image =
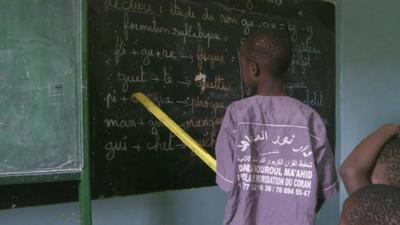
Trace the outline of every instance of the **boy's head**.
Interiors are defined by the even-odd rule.
[[[340,221],[340,225],[396,225],[400,224],[400,189],[397,187],[386,185],[370,185],[358,189],[356,192],[352,193],[344,203]]]
[[[242,66],[243,78],[245,85],[251,90],[258,87],[259,77],[267,75],[278,79],[282,79],[283,75],[288,68],[292,58],[292,43],[287,32],[272,30],[260,30],[251,34],[250,34],[242,44],[240,51],[240,62]]]
[[[373,184],[388,184],[398,186],[400,186],[400,138],[396,137],[391,139],[382,147],[377,158],[377,161],[371,175],[371,180]]]

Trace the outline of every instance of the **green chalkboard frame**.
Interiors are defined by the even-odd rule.
[[[88,85],[87,56],[88,52],[87,47],[87,0],[68,0],[77,4],[76,10],[79,17],[78,20],[78,28],[77,30],[78,34],[76,44],[77,51],[79,54],[77,61],[79,63],[76,78],[76,82],[77,84],[75,88],[77,101],[76,102],[77,121],[78,125],[76,130],[78,135],[77,146],[76,150],[79,155],[80,165],[74,168],[62,170],[50,170],[26,172],[19,172],[0,174],[0,185],[24,184],[29,183],[42,183],[62,181],[78,181],[83,179],[84,170],[89,169],[88,165],[89,161],[87,157],[89,157],[89,140],[86,140],[90,137],[89,128],[89,120]]]
[[[0,173],[0,180],[4,177],[21,177],[24,182],[36,182],[37,178],[29,179],[29,175],[47,178],[53,174],[80,173],[83,165],[82,102],[82,53],[82,31],[81,0],[45,0],[31,1],[17,0],[15,1],[0,1],[2,24],[0,30],[1,48],[0,81],[1,109],[0,150],[1,154]],[[13,183],[13,178],[7,179],[7,183]]]
[[[87,45],[88,35],[87,26],[88,20],[88,0],[76,0],[80,5],[80,34],[81,41],[80,45],[81,63],[80,74],[81,80],[78,80],[79,86],[78,84],[77,98],[81,101],[78,101],[79,119],[79,127],[81,135],[80,144],[81,142],[82,167],[76,170],[51,172],[39,173],[25,173],[20,175],[0,176],[0,185],[39,183],[45,183],[63,181],[79,181],[79,194],[81,225],[92,225],[91,212],[91,202],[90,179],[90,136],[89,103],[89,96],[88,92],[89,88],[88,69],[88,43]]]
[[[44,183],[48,182],[80,180],[83,178],[83,170],[88,169],[87,165],[90,161],[87,159],[89,151],[90,151],[88,137],[90,137],[89,132],[89,122],[88,83],[87,60],[87,56],[88,52],[87,47],[87,0],[73,0],[80,2],[80,33],[81,42],[80,45],[80,54],[81,58],[80,60],[81,66],[78,77],[77,94],[78,104],[77,109],[79,113],[78,120],[79,125],[78,125],[80,136],[81,136],[79,141],[80,145],[78,151],[82,158],[82,167],[70,170],[64,170],[52,172],[47,171],[43,172],[22,173],[20,174],[16,173],[0,176],[0,185],[20,184],[27,183]]]
[[[82,115],[81,113],[82,121],[82,126],[83,141],[83,164],[79,189],[80,213],[81,221],[80,219],[81,224],[86,225],[92,225],[91,198],[90,175],[90,147],[91,139],[89,114],[90,110],[89,105],[90,100],[89,97],[88,90],[90,90],[90,83],[88,77],[88,9],[88,0],[82,0],[81,8],[81,21],[82,42],[81,53],[82,59],[81,63],[82,67],[82,93],[81,91],[82,99]]]

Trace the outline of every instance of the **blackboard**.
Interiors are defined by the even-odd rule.
[[[0,184],[34,183],[65,180],[79,180],[83,164],[83,102],[87,100],[83,98],[86,89],[82,69],[82,44],[81,0],[37,0],[33,1],[17,0],[0,0],[0,156]],[[24,185],[0,186],[2,208],[17,205],[22,201],[31,202],[33,198],[38,200],[50,198],[67,195],[59,188],[72,185],[58,184],[48,185],[32,184],[28,187]]]
[[[227,105],[248,95],[241,80],[240,69],[238,61],[238,51],[242,38],[258,28],[288,30],[295,46],[293,59],[289,70],[285,87],[288,94],[315,108],[322,116],[329,130],[330,141],[334,144],[335,112],[334,10],[333,4],[318,1],[250,0],[199,1],[179,0],[160,1],[152,0],[142,1],[124,0],[93,0],[91,4],[93,9],[91,16],[90,67],[92,82],[93,147],[92,151],[94,167],[93,185],[95,197],[104,197],[214,185],[215,174],[149,113],[131,97],[132,92],[142,91],[148,96],[213,155],[216,136]]]

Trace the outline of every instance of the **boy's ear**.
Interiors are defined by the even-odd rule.
[[[250,64],[251,74],[256,77],[258,77],[259,73],[260,73],[260,69],[258,64],[253,62],[251,63]]]

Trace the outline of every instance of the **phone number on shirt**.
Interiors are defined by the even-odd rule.
[[[254,191],[261,191],[275,193],[289,195],[293,195],[300,196],[309,197],[311,192],[310,190],[304,190],[297,188],[283,187],[275,186],[260,184],[254,184],[242,183],[241,186],[243,190]]]

